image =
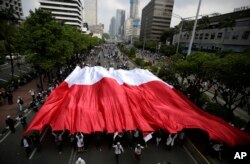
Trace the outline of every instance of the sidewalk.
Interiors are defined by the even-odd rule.
[[[10,115],[12,119],[13,118],[15,119],[17,116],[18,111],[17,104],[17,100],[18,96],[21,96],[23,98],[24,102],[24,107],[27,107],[32,99],[30,94],[29,91],[30,89],[34,89],[36,92],[36,87],[38,82],[38,78],[37,78],[35,79],[34,79],[30,82],[22,86],[17,89],[12,93],[13,95],[13,104],[9,105],[6,101],[3,105],[0,105],[0,130],[6,127],[5,121],[7,116]],[[44,82],[45,89],[47,85],[47,82]]]
[[[248,115],[248,113],[242,109],[240,108],[236,108],[234,111],[235,116],[237,116],[246,121],[246,122],[250,121],[250,115]],[[217,96],[217,100],[221,105],[225,104],[225,102],[222,98],[218,97]],[[206,96],[207,95],[211,100],[214,95],[213,93],[209,92],[205,92]]]

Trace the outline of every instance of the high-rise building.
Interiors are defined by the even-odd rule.
[[[23,13],[22,4],[22,0],[3,0],[1,1],[0,2],[0,10],[7,9],[8,9],[12,8],[14,12],[15,17],[21,19],[23,19]]]
[[[133,39],[138,39],[140,34],[140,21],[138,13],[139,4],[139,0],[130,0],[130,17],[126,20],[125,25],[125,40],[127,41],[131,41],[131,43]]]
[[[40,8],[51,12],[53,17],[57,20],[60,21],[64,22],[66,24],[74,26],[80,29],[82,28],[82,12],[83,8],[82,5],[81,0],[39,0],[40,6]]]
[[[143,8],[142,13],[141,25],[140,38],[142,40],[144,40],[145,37],[148,40],[160,40],[161,35],[163,34],[165,30],[166,30],[170,27],[172,12],[173,8],[174,0],[152,0]]]
[[[130,18],[135,19],[137,19],[139,17],[138,12],[139,4],[139,0],[130,0]]]
[[[85,20],[83,20],[89,24],[87,25],[97,25],[97,0],[84,0],[84,14],[85,12],[84,16]]]
[[[115,17],[112,17],[111,20],[109,28],[109,34],[111,38],[114,38],[115,36],[115,30],[116,26]]]
[[[116,24],[116,36],[120,39],[124,39],[124,26],[125,22],[124,24],[125,20],[125,10],[117,9],[116,12],[116,22],[115,20]]]

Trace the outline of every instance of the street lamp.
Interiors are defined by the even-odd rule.
[[[191,39],[189,44],[187,56],[189,56],[191,53],[192,46],[194,38],[196,28],[197,24],[197,20],[198,20],[199,13],[201,2],[203,0],[199,0],[198,8],[197,11],[195,20],[192,33]]]

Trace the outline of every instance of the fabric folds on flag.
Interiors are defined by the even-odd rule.
[[[116,70],[112,69],[108,70],[102,67],[86,67],[82,68],[78,67],[53,91],[45,103],[41,108],[27,129],[25,134],[33,130],[41,130],[47,125],[51,126],[52,130],[69,130],[71,134],[78,132],[89,133],[99,131],[106,131],[110,133],[120,132],[124,130],[134,130],[138,128],[144,132],[152,132],[161,128],[171,133],[176,133],[185,128],[197,128],[207,132],[210,138],[215,140],[224,142],[231,146],[236,145],[246,144],[250,143],[250,135],[230,125],[223,120],[215,116],[209,114],[200,109],[191,102],[182,94],[147,70],[138,69],[130,70]]]

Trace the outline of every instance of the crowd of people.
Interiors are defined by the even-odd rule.
[[[85,153],[88,151],[90,145],[94,146],[97,150],[101,152],[104,146],[110,148],[108,149],[113,149],[114,154],[116,163],[118,164],[120,160],[120,156],[124,153],[127,148],[129,151],[133,151],[134,157],[138,164],[140,164],[143,152],[143,149],[147,148],[147,143],[149,140],[155,143],[156,146],[164,150],[169,151],[173,148],[176,142],[178,142],[178,145],[182,146],[183,142],[185,136],[183,131],[177,134],[170,134],[165,131],[161,129],[149,134],[153,137],[146,139],[148,137],[143,136],[143,132],[138,129],[134,130],[119,132],[112,133],[102,132],[94,132],[90,134],[86,134],[81,132],[77,132],[74,134],[70,134],[69,131],[52,131],[51,133],[54,137],[54,142],[60,155],[62,154],[63,148],[63,142],[70,142],[73,148],[78,154]]]
[[[111,134],[104,132],[95,132],[91,134],[86,134],[79,132],[70,135],[68,131],[52,131],[51,134],[54,138],[54,142],[58,150],[59,154],[62,154],[64,142],[70,142],[74,150],[80,153],[87,152],[90,144],[95,144],[95,146],[98,151],[102,151],[103,144],[107,143],[109,148],[113,149],[116,163],[119,164],[120,156],[125,152],[126,148],[134,152],[134,157],[138,164],[140,164],[143,152],[143,150],[147,148],[147,139],[146,142],[144,137],[143,132],[138,129],[132,131],[132,130]],[[29,109],[33,109],[34,111],[38,111],[40,107],[47,99],[52,90],[58,86],[69,74],[74,69],[76,65],[83,67],[87,65],[86,63],[83,63],[87,57],[77,56],[75,60],[70,61],[70,64],[64,66],[59,69],[55,72],[55,76],[51,82],[48,86],[47,90],[42,90],[41,86],[37,85],[37,90],[31,88],[28,93],[31,97],[31,101],[28,107]],[[154,140],[156,146],[163,148],[167,151],[171,151],[174,146],[176,141],[181,147],[185,138],[185,134],[183,131],[175,134],[170,134],[162,129],[160,129],[153,132],[151,141]],[[94,51],[98,52],[102,51],[103,57],[109,59],[108,67],[112,66],[113,61],[122,63],[118,65],[127,66],[127,59],[120,55],[116,52],[115,47],[107,46],[100,49]],[[33,148],[39,148],[40,142],[40,133],[33,132],[27,136],[23,136],[21,140],[21,144],[24,148],[28,158]],[[27,125],[26,118],[23,114],[23,109],[24,101],[20,95],[17,100],[17,105],[19,112],[19,119],[24,129],[25,129]],[[15,133],[15,126],[16,120],[12,119],[9,115],[6,120],[6,124],[9,128],[12,133]],[[6,92],[5,95],[8,99],[8,103],[11,104],[13,103],[13,97],[11,92]],[[75,164],[85,164],[85,160],[78,158]],[[100,60],[101,56],[97,56],[96,65],[101,65]],[[148,57],[152,57],[150,53],[146,53],[142,54]],[[1,94],[0,97],[4,97]]]

